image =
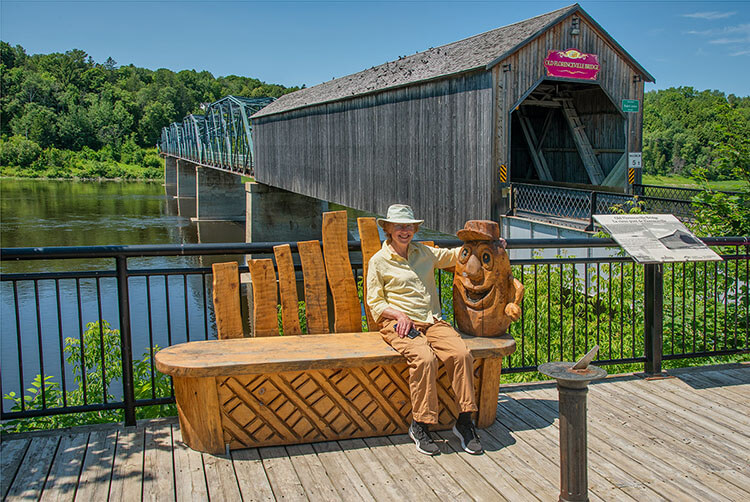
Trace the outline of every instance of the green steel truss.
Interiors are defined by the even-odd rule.
[[[228,96],[206,106],[205,115],[189,115],[181,122],[175,122],[163,128],[159,145],[160,153],[189,160],[199,164],[226,171],[253,176],[252,141],[252,123],[249,117],[272,102],[275,98],[248,98],[233,96]]]

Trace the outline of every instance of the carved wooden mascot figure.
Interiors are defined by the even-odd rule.
[[[458,231],[457,235],[464,243],[460,251],[455,269],[453,291],[455,321],[459,330],[469,335],[492,337],[504,334],[512,321],[519,320],[521,313],[521,303],[525,287],[512,275],[509,258],[504,248],[505,242],[500,237],[499,225],[495,221],[479,220],[469,220],[463,229]]]

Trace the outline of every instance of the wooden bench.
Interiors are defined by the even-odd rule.
[[[253,289],[253,338],[243,338],[239,301],[239,280],[237,263],[214,264],[214,302],[219,340],[191,342],[169,347],[155,354],[157,370],[172,376],[183,439],[192,449],[212,453],[241,448],[291,444],[405,433],[412,419],[406,360],[383,341],[376,329],[362,333],[363,309],[369,326],[376,326],[367,309],[360,304],[349,257],[345,211],[323,214],[323,252],[318,241],[297,242],[303,273],[307,334],[303,334],[299,319],[296,281],[290,245],[277,246],[274,251],[279,277],[271,259],[250,260]],[[515,351],[515,341],[508,335],[497,338],[481,338],[462,335],[475,358],[474,375],[479,409],[476,419],[478,427],[488,427],[495,419],[502,358]],[[441,363],[438,378],[440,409],[438,429],[449,429],[459,414],[447,374]],[[358,222],[364,264],[381,247],[375,218],[360,218]],[[327,288],[331,294],[334,309],[333,334],[329,333]],[[278,336],[278,290],[280,294],[283,336]]]

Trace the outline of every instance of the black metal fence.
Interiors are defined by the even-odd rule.
[[[216,255],[269,255],[277,243],[258,243],[1,249],[2,261],[97,259],[112,260],[108,270],[5,273],[0,282],[3,313],[1,338],[3,355],[0,393],[4,396],[0,420],[12,420],[75,414],[79,417],[95,415],[94,422],[106,419],[106,413],[131,425],[156,407],[174,403],[170,380],[154,369],[153,355],[160,346],[216,336],[211,294],[211,268],[204,265],[130,269],[127,262],[137,257],[191,257],[204,260],[219,259]],[[642,363],[648,371],[660,371],[661,360],[749,352],[750,238],[704,239],[723,253],[724,262],[640,265],[621,255],[610,239],[509,240],[508,249],[532,249],[536,257],[512,261],[514,274],[526,287],[522,318],[510,328],[519,349],[503,362],[503,371],[512,373],[534,371],[538,364],[548,361],[576,359],[595,344],[600,344],[599,365]],[[540,257],[544,250],[600,248],[604,258]],[[452,275],[441,271],[438,278],[444,313],[452,321]],[[351,242],[353,273],[361,282],[361,260],[357,242]],[[461,241],[437,241],[440,246],[458,246]]]
[[[593,230],[593,214],[611,214],[619,212],[628,212],[632,207],[637,207],[644,212],[656,214],[673,214],[682,221],[693,221],[694,212],[690,198],[670,198],[647,195],[632,195],[613,192],[595,191],[582,189],[532,184],[512,183],[511,210],[514,215],[519,215],[556,218],[556,223],[580,227],[584,226],[586,230]],[[638,185],[641,189],[652,188],[642,185]]]
[[[691,202],[693,198],[704,191],[700,189],[653,185],[633,184],[633,190],[635,195],[649,197],[678,200],[682,200],[687,202]],[[724,191],[716,191],[729,195],[740,195],[740,192]]]

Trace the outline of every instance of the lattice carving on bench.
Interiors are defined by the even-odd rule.
[[[271,375],[247,375],[231,377],[217,377],[219,399],[225,443],[232,449],[403,433],[407,431],[411,416],[407,364],[401,363],[396,365],[280,373]],[[444,366],[439,364],[438,395],[440,403],[439,428],[451,427],[457,414],[454,395]],[[474,371],[475,387],[478,391],[482,361],[475,361]]]

